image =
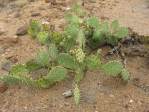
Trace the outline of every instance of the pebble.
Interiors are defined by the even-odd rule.
[[[46,4],[47,3],[50,3],[52,5],[56,5],[56,3],[57,5],[56,0],[44,0]]]
[[[73,91],[71,90],[67,90],[69,91],[65,91],[62,95],[66,98],[74,96],[73,95]]]
[[[41,6],[40,8],[39,6],[39,10],[46,10],[46,7]]]
[[[20,7],[21,8],[27,4],[29,2],[26,0],[19,0],[15,1],[15,3],[16,7]]]
[[[5,84],[1,82],[0,83],[0,93],[4,93],[8,88],[9,87]]]
[[[32,17],[39,16],[40,16],[40,13],[38,12],[32,12],[31,15]]]
[[[11,40],[13,43],[18,43],[19,40],[18,35],[17,37],[16,35],[12,37]]]
[[[9,56],[5,58],[7,59],[13,63],[17,63],[18,61],[18,60],[17,56]]]
[[[45,0],[45,3],[49,3],[51,1],[49,0]]]
[[[70,106],[70,103],[66,102],[63,104],[66,106]]]
[[[2,69],[9,72],[10,71],[12,66],[12,62],[11,62],[7,60],[1,64],[1,69]]]
[[[0,37],[0,41],[4,43],[6,43],[10,46],[4,47],[4,49],[8,48],[13,44],[15,44],[19,42],[19,39],[17,35],[10,37],[5,36],[7,37],[1,38]]]
[[[131,99],[129,102],[130,103],[131,103],[135,102]]]
[[[22,15],[18,12],[17,11],[14,15],[14,18],[17,18],[21,16]]]
[[[16,32],[17,37],[18,36],[22,36],[26,34],[27,34],[27,29],[28,29],[27,25],[22,25],[24,26],[19,27]]]
[[[35,0],[28,0],[28,2],[35,2]]]
[[[90,0],[91,3],[96,3],[96,0]]]

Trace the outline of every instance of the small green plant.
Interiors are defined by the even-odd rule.
[[[40,24],[42,23],[37,20],[32,20],[30,23],[30,25],[28,29],[28,33],[32,38],[36,38],[42,45],[52,43],[50,42],[57,44],[55,45],[59,45],[61,41],[62,41],[64,37],[63,37],[64,35],[62,33],[51,30],[51,28],[46,24]]]
[[[28,29],[28,34],[30,35],[34,38],[36,38],[38,34],[42,29],[42,24],[40,22],[36,20],[32,20],[30,23],[30,25]]]
[[[129,73],[123,66],[121,62],[117,61],[111,61],[107,63],[102,65],[102,68],[105,73],[106,74],[113,77],[117,77],[120,76],[124,81],[128,81],[129,79]]]
[[[116,46],[121,39],[127,37],[128,33],[128,29],[124,27],[121,27],[118,22],[119,21],[115,20],[111,23],[110,23],[107,21],[100,21],[96,18],[95,17],[91,17],[86,20],[87,26],[91,28],[90,33],[88,30],[87,32],[89,33],[89,37],[88,37],[91,42],[92,43],[88,43],[92,45],[89,45],[93,47],[91,48],[95,48],[101,45],[108,44],[114,46]]]
[[[74,99],[77,106],[80,102],[80,90],[77,84],[76,84],[74,88]]]
[[[49,33],[45,31],[41,32],[39,32],[37,36],[38,41],[42,44],[48,43],[47,42],[49,37]]]
[[[98,53],[94,54],[92,54],[87,57],[86,58],[86,64],[88,69],[91,70],[99,70],[101,67],[102,63],[100,59],[100,54]]]
[[[51,31],[47,25],[42,24],[36,20],[32,20],[29,27],[28,32],[32,37],[37,39],[41,44],[45,45],[45,49],[40,50],[36,57],[24,64],[14,66],[8,75],[0,78],[3,81],[8,84],[18,84],[29,85],[34,87],[43,88],[48,88],[56,83],[66,79],[69,72],[74,73],[74,80],[75,84],[74,91],[74,98],[77,105],[78,105],[80,100],[80,96],[79,83],[83,78],[87,70],[102,70],[108,75],[115,77],[120,76],[125,81],[129,81],[129,73],[123,66],[119,61],[111,61],[105,64],[102,63],[99,51],[93,52],[89,52],[88,44],[89,45],[94,48],[98,45],[108,43],[106,44],[116,45],[119,41],[121,39],[127,36],[128,32],[127,28],[121,27],[119,26],[118,21],[114,21],[110,24],[109,22],[103,22],[99,21],[96,17],[91,17],[87,18],[85,13],[79,5],[75,5],[66,15],[66,19],[68,23],[64,31],[63,32]],[[31,74],[32,72],[44,68],[49,72],[43,76],[39,77],[38,79],[34,79]]]

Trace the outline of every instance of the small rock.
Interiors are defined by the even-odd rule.
[[[127,109],[130,107],[128,106],[130,105],[126,104],[123,106]]]
[[[60,11],[65,11],[70,10],[65,7],[59,7],[58,9],[62,10]]]
[[[17,18],[21,16],[19,12],[17,12],[14,14],[14,18]]]
[[[40,16],[40,13],[38,12],[32,12],[31,15],[32,17],[39,16]]]
[[[47,3],[50,3],[52,5],[56,5],[56,3],[57,5],[56,0],[44,0],[46,4]]]
[[[18,60],[17,56],[9,56],[5,59],[7,59],[13,63],[17,63],[18,61]]]
[[[67,7],[66,10],[67,11],[71,9],[70,7]]]
[[[57,1],[55,0],[50,0],[51,5],[57,5]]]
[[[39,10],[46,10],[46,7],[41,6],[40,8],[39,6]]]
[[[129,102],[130,103],[131,103],[135,102],[131,99]]]
[[[12,64],[10,61],[6,61],[1,64],[1,69],[2,69],[9,72],[11,70]]]
[[[27,4],[29,2],[26,0],[17,0],[13,3],[17,6],[15,7],[20,7],[21,8]]]
[[[10,48],[9,47],[14,45],[14,44],[18,43],[20,39],[19,39],[17,35],[9,37],[8,36],[1,38],[0,39],[0,44],[2,44],[4,49]]]
[[[49,0],[45,0],[45,3],[49,3],[51,1]]]
[[[70,103],[66,102],[63,104],[66,106],[70,106]]]
[[[96,0],[90,0],[91,3],[96,3]]]
[[[65,91],[62,95],[66,98],[74,96],[73,95],[73,94],[72,90],[67,90],[69,91]]]
[[[27,25],[22,25],[24,26],[19,27],[16,32],[16,35],[21,36],[25,35],[26,33],[27,35],[27,29],[28,29]]]
[[[16,36],[14,36],[9,40],[13,43],[18,43],[19,41],[19,40],[18,36],[14,35]]]
[[[4,93],[8,88],[8,86],[6,84],[2,83],[0,83],[0,93]]]
[[[28,0],[28,2],[35,2],[35,0]]]

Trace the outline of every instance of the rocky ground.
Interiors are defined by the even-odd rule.
[[[74,103],[73,98],[64,99],[62,93],[68,90],[72,89],[72,80],[71,78],[63,82],[62,82],[51,88],[46,90],[36,90],[29,88],[14,86],[16,87],[9,87],[8,90],[3,93],[0,93],[0,112],[121,112],[149,112],[149,68],[148,57],[141,57],[136,55],[134,56],[128,55],[126,67],[131,72],[132,81],[128,85],[124,85],[115,79],[114,80],[108,77],[104,76],[101,71],[95,72],[88,72],[85,78],[81,84],[81,94],[82,92],[81,104],[77,107]],[[12,65],[16,63],[22,63],[34,56],[38,50],[41,46],[34,40],[32,40],[27,34],[27,25],[31,19],[38,19],[42,21],[48,21],[51,25],[55,25],[56,30],[61,30],[65,24],[64,17],[64,12],[76,1],[66,0],[57,0],[56,3],[51,0],[47,3],[43,0],[0,0],[0,66],[1,64],[0,74],[7,74]],[[107,19],[111,20],[115,19],[119,20],[121,24],[130,28],[135,32],[140,35],[149,36],[149,2],[146,0],[85,0],[85,4],[84,7],[92,14],[102,19]]]

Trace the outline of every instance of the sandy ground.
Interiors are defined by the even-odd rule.
[[[148,59],[144,58],[136,57],[128,57],[127,63],[127,67],[131,74],[132,79],[137,79],[140,85],[144,86],[144,88],[135,86],[132,82],[125,86],[116,80],[110,78],[105,76],[101,71],[93,72],[88,72],[85,77],[80,86],[82,95],[81,104],[77,107],[74,103],[73,98],[65,99],[62,95],[63,92],[67,90],[72,89],[72,79],[71,77],[67,80],[58,84],[50,89],[44,90],[34,90],[30,88],[20,87],[11,87],[4,93],[0,94],[0,112],[121,112],[149,112],[149,78]],[[6,6],[2,6],[1,4],[8,1],[0,1],[0,7],[1,7],[0,12],[0,32],[4,32],[0,36],[0,46],[4,51],[0,53],[0,63],[7,59],[15,59],[19,63],[24,62],[34,56],[41,46],[34,40],[31,39],[28,35],[16,37],[16,32],[18,28],[24,25],[28,24],[30,19],[36,19],[48,21],[55,26],[58,31],[65,23],[64,18],[64,13],[70,5],[76,1],[68,0],[58,0],[58,2],[55,6],[51,6],[50,3],[45,3],[41,0],[34,2],[28,2],[24,0],[18,0],[14,2],[9,3],[9,0]],[[149,36],[149,3],[143,0],[85,0],[85,8],[94,15],[98,16],[100,18],[108,19],[112,20],[114,19],[118,19],[122,25],[129,27],[140,35],[144,35]],[[0,74],[7,72],[3,70],[0,70]],[[36,13],[40,13],[36,16],[31,16]]]

